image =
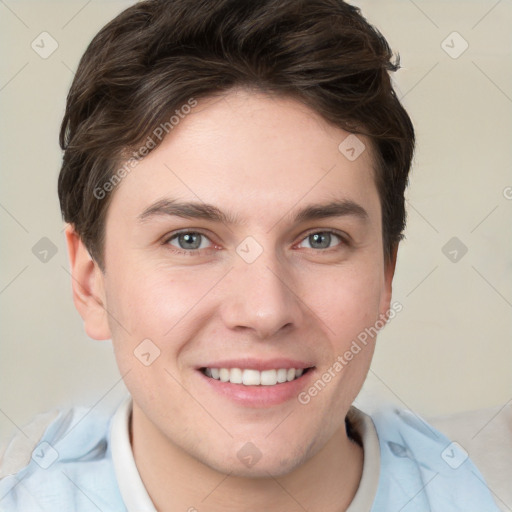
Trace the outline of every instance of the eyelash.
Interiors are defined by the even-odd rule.
[[[212,249],[211,247],[204,249],[199,249],[183,250],[170,245],[170,242],[183,234],[197,234],[206,238],[212,242],[207,235],[200,231],[190,230],[184,230],[173,233],[171,236],[166,237],[162,243],[164,245],[170,247],[172,252],[176,254],[191,256],[199,255],[201,251],[208,251]],[[325,229],[327,230],[318,230],[309,232],[301,239],[299,243],[303,242],[307,238],[315,234],[329,234],[334,235],[339,238],[341,242],[337,245],[333,247],[322,249],[310,249],[316,252],[331,252],[342,246],[350,246],[349,242],[346,236],[335,230]]]

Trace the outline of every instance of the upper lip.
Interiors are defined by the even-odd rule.
[[[299,369],[305,369],[315,366],[311,362],[285,358],[276,358],[267,360],[251,358],[243,358],[239,359],[233,359],[217,361],[198,366],[197,369],[206,368],[229,368],[252,369],[260,371],[275,369],[288,369],[292,368]]]

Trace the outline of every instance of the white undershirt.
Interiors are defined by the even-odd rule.
[[[156,508],[152,502],[143,484],[135,463],[129,437],[129,427],[132,408],[132,398],[129,394],[115,412],[111,425],[110,442],[114,468],[120,492],[128,512],[156,512]],[[378,437],[371,417],[353,406],[349,410],[349,418],[354,428],[360,435],[364,450],[364,461],[361,481],[355,496],[346,512],[369,512],[375,499],[378,484],[380,468],[380,451]]]

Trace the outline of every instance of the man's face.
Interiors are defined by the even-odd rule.
[[[162,144],[133,169],[116,188],[106,219],[105,274],[101,276],[108,326],[120,371],[149,432],[164,439],[215,470],[242,475],[286,474],[319,451],[344,424],[344,419],[367,374],[374,348],[373,339],[305,404],[304,395],[350,347],[353,340],[389,309],[392,266],[384,267],[380,202],[374,181],[369,140],[359,137],[367,148],[352,162],[337,147],[349,134],[322,121],[316,114],[297,102],[238,90],[219,98],[201,101],[172,131]],[[194,203],[199,210],[210,204],[226,215],[226,222],[204,217],[181,217],[172,209],[181,203]],[[335,202],[345,205],[331,216],[311,215],[296,219],[299,212],[314,205],[320,207]],[[310,368],[293,381],[271,383],[298,375],[289,369]],[[269,385],[236,384],[240,377],[250,383],[262,378]],[[255,460],[261,457],[252,467],[247,455]],[[243,370],[270,370],[262,373]],[[228,377],[236,382],[223,382]]]

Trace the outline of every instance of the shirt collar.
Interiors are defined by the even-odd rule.
[[[128,512],[157,512],[145,488],[135,463],[131,446],[129,432],[130,421],[133,403],[131,395],[128,395],[120,405],[113,416],[110,433],[110,443],[114,468],[120,492]],[[363,444],[364,454],[362,477],[355,495],[346,512],[365,512],[371,509],[377,491],[380,469],[380,449],[377,433],[371,417],[353,406],[349,410],[348,416],[353,428],[359,435]]]
[[[129,428],[133,402],[131,395],[128,395],[118,408],[113,416],[110,433],[110,440],[114,469],[121,495],[128,512],[156,512],[156,509],[150,498],[142,481],[134,460],[129,434]]]

